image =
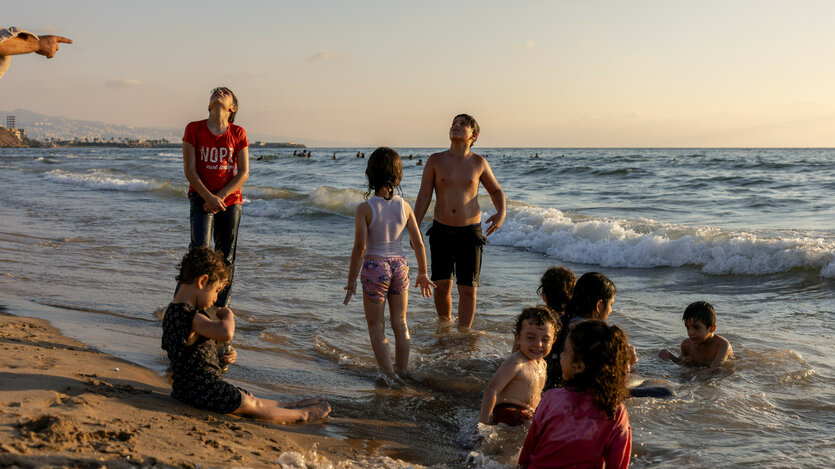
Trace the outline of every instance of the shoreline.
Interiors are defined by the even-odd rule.
[[[171,398],[168,381],[154,371],[99,351],[62,334],[46,320],[19,316],[0,306],[0,457],[0,466],[85,466],[93,463],[107,467],[173,467],[216,466],[275,467],[279,461],[321,461],[332,464],[371,457],[361,445],[353,446],[350,441],[323,435],[325,423],[279,426],[192,408]]]

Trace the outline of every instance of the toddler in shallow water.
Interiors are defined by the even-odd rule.
[[[255,397],[247,391],[236,387],[220,379],[222,364],[217,352],[219,343],[231,341],[235,331],[234,315],[231,309],[223,307],[217,309],[216,319],[212,319],[204,310],[215,303],[218,294],[225,286],[230,276],[230,271],[221,254],[206,247],[197,247],[190,250],[181,261],[177,278],[179,288],[163,319],[162,347],[169,357],[172,382],[172,397],[197,408],[223,413],[232,413],[265,420],[275,423],[286,423],[324,418],[331,410],[329,405],[317,398],[288,403]],[[237,353],[233,349],[222,361],[232,364],[236,359]]]
[[[539,402],[546,378],[546,366],[544,357],[549,353],[559,326],[553,314],[548,308],[540,306],[532,308],[527,308],[517,317],[515,327],[515,351],[498,369],[485,390],[479,419],[481,423],[494,425],[500,423],[512,426],[520,425],[532,418]]]

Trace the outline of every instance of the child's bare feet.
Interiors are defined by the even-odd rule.
[[[413,377],[409,374],[408,370],[395,366],[394,368],[395,372],[396,375],[404,381],[413,379],[411,378]]]
[[[388,374],[381,372],[377,375],[375,382],[378,386],[382,386],[397,389],[401,388],[406,386],[406,382],[396,373]]]
[[[307,413],[307,418],[304,420],[310,420],[323,419],[331,412],[331,408],[329,404],[325,402],[320,402],[303,408]]]

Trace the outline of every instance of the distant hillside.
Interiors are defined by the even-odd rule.
[[[5,117],[11,115],[15,116],[17,128],[25,129],[27,137],[40,141],[57,140],[87,139],[91,141],[97,140],[124,139],[167,140],[178,142],[180,138],[181,129],[160,128],[148,128],[128,126],[91,121],[69,119],[65,117],[48,116],[23,109],[16,109],[12,111],[0,111],[0,123],[5,123]]]
[[[94,121],[79,120],[58,116],[48,116],[23,109],[16,109],[12,111],[0,111],[0,125],[5,124],[7,116],[15,116],[16,127],[25,130],[28,138],[43,142],[48,145],[52,141],[71,141],[88,142],[92,144],[100,144],[105,142],[150,141],[167,141],[180,145],[183,128],[156,128],[128,126]],[[250,134],[249,139],[253,145],[256,141],[269,142],[280,142],[285,139],[274,135]],[[288,146],[305,147],[300,144],[286,143],[280,146]]]

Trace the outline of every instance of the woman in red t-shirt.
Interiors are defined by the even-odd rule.
[[[238,108],[237,99],[232,91],[223,86],[212,90],[208,106],[209,118],[187,124],[183,138],[183,153],[184,171],[189,184],[191,240],[189,249],[199,246],[210,246],[210,240],[214,240],[214,249],[219,250],[230,267],[230,279],[223,291],[218,295],[215,305],[227,308],[233,278],[238,229],[240,221],[242,200],[241,187],[249,177],[248,158],[248,142],[245,130],[241,127],[233,124]]]

